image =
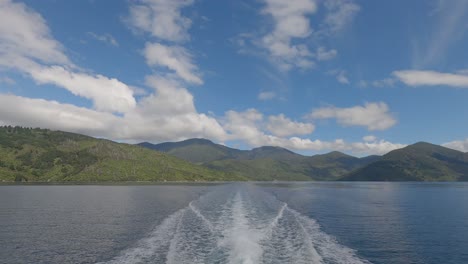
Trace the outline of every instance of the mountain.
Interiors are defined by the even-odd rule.
[[[284,161],[292,161],[304,158],[304,156],[298,154],[284,148],[271,146],[265,146],[261,147],[255,148],[249,151],[245,151],[240,155],[237,156],[237,159],[245,159],[249,160],[260,159],[268,159]]]
[[[220,145],[204,139],[193,139],[177,142],[159,144],[141,143],[140,146],[118,143],[77,134],[43,129],[34,129],[8,126],[0,128],[0,181],[63,182],[164,181],[207,181],[254,180],[322,180],[371,181],[468,181],[468,154],[433,144],[421,142],[390,152],[383,156],[372,156],[358,158],[336,151],[320,155],[304,156],[279,147],[266,146],[247,150],[239,150]]]
[[[244,177],[213,170],[187,162],[164,153],[154,151],[133,145],[117,143],[110,141],[66,132],[16,127],[0,127],[0,181],[63,182],[67,181],[76,182],[127,181],[198,181],[221,180],[245,180]]]
[[[344,154],[340,152],[333,152],[326,154],[309,157],[301,155],[280,147],[266,146],[255,148],[251,150],[238,150],[214,143],[205,139],[191,139],[178,142],[163,143],[154,145],[149,143],[141,143],[138,145],[155,150],[162,151],[180,158],[197,164],[201,164],[209,168],[230,173],[242,175],[252,180],[335,180],[355,169],[362,167],[379,158],[379,156],[375,156],[363,158],[358,158]]]
[[[316,180],[336,180],[349,173],[352,171],[367,165],[381,158],[378,156],[370,156],[362,158],[355,157],[336,151],[334,151],[329,153],[320,155],[315,155],[307,158],[307,164],[309,169],[310,170],[306,173]]]
[[[401,149],[392,151],[383,156],[380,160],[373,162],[366,166],[353,172],[342,178],[342,180],[353,181],[464,181],[468,180],[468,154],[462,152],[436,145],[424,142],[420,142]]]
[[[197,139],[190,139],[179,142],[170,142],[158,144],[153,144],[146,142],[144,142],[137,145],[154,150],[160,151],[172,155],[190,162],[199,164],[216,160],[226,159],[238,157],[243,151],[227,147],[222,145],[216,144],[209,140],[195,138]]]

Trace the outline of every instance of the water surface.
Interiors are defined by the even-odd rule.
[[[292,183],[243,183],[208,185],[89,186],[0,186],[0,259],[2,263],[468,263],[468,183]]]

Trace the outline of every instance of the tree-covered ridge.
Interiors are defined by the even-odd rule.
[[[424,142],[417,143],[404,148],[392,151],[383,156],[381,159],[355,171],[343,178],[343,180],[358,181],[468,181],[468,153],[465,153],[440,146]]]
[[[354,170],[362,167],[378,159],[378,155],[364,158],[359,158],[347,155],[336,151],[321,155],[317,155],[309,157],[298,154],[284,148],[278,147],[267,146],[255,148],[251,150],[241,150],[230,148],[217,144],[205,139],[190,139],[179,142],[173,142],[157,144],[143,143],[138,145],[152,149],[165,152],[185,160],[217,170],[243,175],[251,180],[325,180],[325,181],[336,180]]]
[[[243,180],[244,178],[240,176],[212,170],[204,167],[195,165],[163,153],[153,151],[133,145],[117,143],[111,141],[89,137],[77,134],[43,129],[5,126],[0,128],[0,181],[24,181],[57,182],[69,181],[77,182],[124,181],[198,181],[221,180]]]

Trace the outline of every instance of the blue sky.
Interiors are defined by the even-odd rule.
[[[234,147],[249,148],[265,145],[281,146],[305,154],[321,153],[337,150],[357,155],[380,154],[419,141],[427,141],[468,152],[468,52],[468,2],[463,0],[433,1],[269,0],[216,1],[210,0],[63,1],[50,0],[34,1],[0,0],[0,124],[39,127],[69,131],[131,143],[146,141],[155,143],[202,137]]]

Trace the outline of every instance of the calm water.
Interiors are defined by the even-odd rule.
[[[417,184],[413,183],[289,183],[267,184],[241,183],[217,185],[90,186],[0,186],[0,263],[7,263],[377,263],[468,263],[468,184],[462,183]]]

